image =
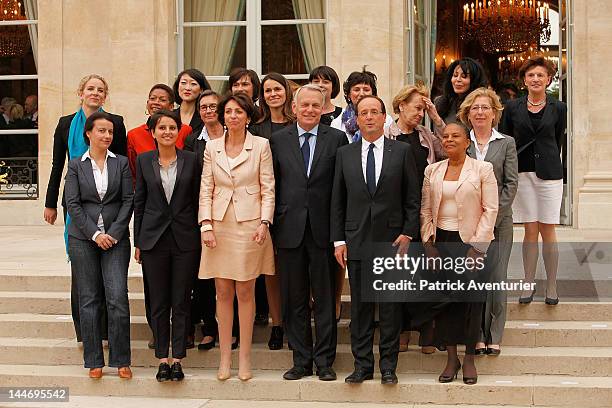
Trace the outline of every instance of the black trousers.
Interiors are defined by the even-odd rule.
[[[330,270],[329,258],[331,254],[331,247],[321,248],[314,242],[308,221],[303,240],[297,248],[289,249],[277,248],[280,279],[282,307],[282,317],[288,339],[293,348],[293,362],[295,366],[311,368],[313,361],[318,368],[331,367],[335,359],[337,340],[337,327],[335,319],[335,271]],[[309,303],[311,292],[314,300],[313,311],[315,321],[316,339],[313,349],[312,334]]]
[[[194,334],[195,325],[201,322],[203,323],[201,328],[203,336],[208,336],[217,337],[218,333],[218,326],[216,318],[216,291],[214,279],[200,279],[196,278],[193,289],[193,296],[191,306],[191,322],[190,335]],[[235,296],[234,301],[234,316],[232,330],[232,336],[239,337],[239,331],[237,298]]]
[[[372,373],[374,369],[374,359],[373,352],[375,307],[376,303],[362,301],[361,280],[362,269],[360,261],[348,260],[348,269],[351,294],[351,348],[354,359],[355,369],[361,369]],[[380,358],[379,365],[381,372],[387,370],[395,370],[397,365],[399,349],[399,341],[402,319],[402,303],[379,302],[379,321],[380,339],[379,346]]]
[[[170,320],[172,320],[172,358],[183,359],[186,355],[186,338],[190,321],[190,314],[191,292],[195,274],[197,274],[199,263],[199,250],[183,251],[179,248],[170,228],[169,226],[151,250],[141,251],[145,281],[148,286],[151,311],[151,324],[155,341],[155,358],[168,358],[170,339]]]
[[[265,275],[261,275],[256,278],[255,291],[256,314],[268,315],[269,311],[269,307],[267,297],[267,292],[265,282]],[[235,300],[235,306],[237,304]]]

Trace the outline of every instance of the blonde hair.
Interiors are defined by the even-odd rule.
[[[416,93],[424,97],[429,97],[429,90],[422,84],[418,84],[414,85],[410,85],[406,86],[399,91],[397,95],[393,99],[392,103],[393,111],[396,115],[400,113],[399,105],[404,102],[408,101],[412,96],[412,95]]]
[[[104,78],[100,75],[96,74],[91,74],[84,76],[80,81],[77,90],[77,94],[80,95],[83,93],[85,86],[89,80],[93,79],[97,79],[101,81],[103,83],[104,87],[105,95],[108,96],[109,91],[108,84]]]
[[[11,119],[11,121],[23,119],[24,115],[24,108],[19,104],[14,103],[16,104],[9,105],[11,106],[8,109],[8,114]]]
[[[457,115],[458,119],[466,126],[471,129],[472,125],[469,121],[469,112],[477,97],[489,97],[494,114],[492,125],[492,127],[497,126],[501,118],[503,109],[503,105],[502,105],[498,95],[492,90],[484,87],[480,87],[470,93],[464,100],[460,106]]]

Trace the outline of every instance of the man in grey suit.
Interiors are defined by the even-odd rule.
[[[512,206],[518,185],[518,163],[517,152],[514,138],[503,135],[494,129],[501,117],[502,105],[493,91],[483,88],[479,88],[461,105],[458,116],[464,124],[471,128],[470,137],[472,141],[467,153],[472,158],[490,162],[493,166],[498,186],[499,208],[494,231],[495,239],[487,255],[487,265],[490,265],[490,274],[492,281],[498,282],[507,279],[507,269],[512,248],[513,238]],[[492,291],[487,294],[484,316],[482,322],[480,341],[476,345],[476,354],[487,354],[496,355],[500,354],[500,346],[506,319],[506,306],[507,294],[503,291]]]

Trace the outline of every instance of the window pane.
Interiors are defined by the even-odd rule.
[[[261,10],[262,20],[276,20],[299,19],[321,19],[325,18],[325,5],[324,0],[262,0],[261,5]]]
[[[220,95],[224,95],[227,93],[228,89],[228,80],[209,80],[210,86],[211,84],[212,89]]]
[[[427,75],[426,68],[427,70],[427,65],[425,59],[425,40],[426,30],[420,26],[415,26],[415,42],[414,46],[415,52],[415,75],[417,76],[426,77]]]
[[[285,74],[298,74],[310,72],[314,67],[325,64],[325,29],[324,24],[304,24],[296,25],[262,26],[262,74],[273,71]]]
[[[245,21],[246,17],[245,0],[184,0],[184,22],[210,22],[233,21]]]
[[[231,26],[227,27],[203,27],[185,28],[184,33],[184,68],[196,68],[202,71],[206,75],[228,75],[232,67],[242,67],[246,66],[246,27],[240,27]]]
[[[425,1],[423,0],[414,0],[414,20],[423,24],[425,21]]]
[[[31,25],[5,26],[0,25],[0,75],[37,74],[35,58],[37,31],[37,25]],[[30,19],[36,19],[37,6],[36,1],[28,1],[26,6],[20,2],[3,2],[2,12],[3,16],[0,20],[15,21]]]

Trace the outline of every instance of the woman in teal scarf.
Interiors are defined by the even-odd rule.
[[[83,137],[85,120],[93,113],[101,110],[108,94],[108,84],[102,76],[95,74],[90,74],[81,79],[77,91],[80,101],[80,105],[78,111],[70,115],[61,117],[55,130],[53,148],[52,167],[46,195],[44,214],[44,220],[48,223],[53,225],[57,218],[57,204],[62,174],[66,162],[66,158],[71,159],[82,156],[88,149]],[[127,152],[127,142],[125,125],[121,116],[110,114],[114,127],[114,134],[113,141],[109,149],[113,153],[125,156]],[[72,314],[77,340],[81,341],[79,308],[75,282],[73,273],[71,288],[71,300]],[[64,210],[65,225],[70,224],[67,215],[65,201],[62,193],[62,206]]]

